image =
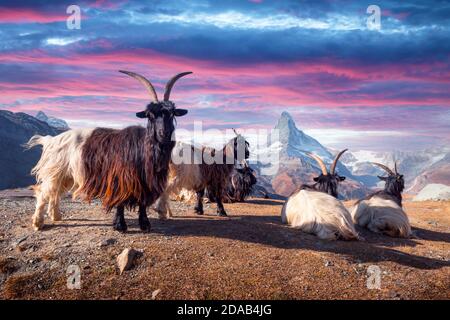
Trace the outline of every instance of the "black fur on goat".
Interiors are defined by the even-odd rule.
[[[235,168],[231,174],[230,179],[228,183],[225,191],[222,197],[222,201],[226,203],[240,202],[244,202],[247,197],[251,194],[253,187],[256,184],[257,180],[253,170],[245,163],[242,168]],[[206,190],[208,199],[212,202],[216,202],[215,197],[210,193]]]
[[[307,153],[307,155],[314,159],[319,165],[321,169],[322,173],[317,177],[313,179],[316,183],[312,184],[313,185],[304,184],[298,189],[294,192],[298,192],[300,190],[313,190],[326,193],[338,199],[338,194],[337,187],[338,189],[338,184],[346,179],[345,177],[338,175],[335,171],[337,163],[342,154],[349,149],[344,149],[337,154],[330,168],[329,173],[325,164],[321,158],[311,153]]]
[[[392,170],[388,167],[384,165],[379,163],[373,162],[373,164],[377,165],[388,173],[388,176],[384,177],[385,176],[378,176],[379,179],[385,182],[384,190],[377,191],[371,194],[365,198],[358,201],[358,203],[364,200],[367,200],[375,196],[388,200],[392,200],[397,203],[402,208],[402,192],[404,189],[404,179],[403,175],[398,173],[397,168],[397,162],[394,166],[394,170]]]

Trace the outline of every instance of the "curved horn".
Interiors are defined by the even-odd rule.
[[[193,73],[191,72],[182,72],[184,73],[180,73],[171,78],[167,83],[165,87],[164,97],[164,101],[168,101],[169,100],[171,91],[174,85],[177,80],[184,76]]]
[[[237,129],[233,128],[232,129],[236,136],[240,136],[239,135],[236,130]]]
[[[134,78],[143,84],[147,89],[154,102],[158,102],[158,100],[156,92],[151,82],[144,77],[136,73],[128,71],[120,70],[118,71],[125,74],[126,74]]]
[[[395,173],[388,167],[382,164],[374,162],[371,162],[374,164],[385,170],[385,171],[391,175],[395,175]]]
[[[326,166],[322,159],[316,155],[308,152],[306,154],[310,157],[314,159],[319,165],[321,169],[323,175],[327,175],[328,174]]]
[[[344,153],[349,149],[345,149],[341,151],[336,155],[336,156],[330,168],[330,173],[333,174],[335,173],[335,170],[339,159],[342,155]]]
[[[397,161],[395,161],[394,166],[395,175],[396,174],[398,174],[397,167]]]

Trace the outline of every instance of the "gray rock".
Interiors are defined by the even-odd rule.
[[[106,247],[111,245],[115,245],[113,244],[117,243],[117,239],[113,238],[109,238],[104,240],[97,245],[100,247]]]
[[[151,299],[154,300],[155,300],[157,296],[161,291],[161,289],[158,289],[152,292],[152,296]]]
[[[450,200],[450,186],[449,186],[442,184],[427,184],[413,199],[413,201],[425,201],[429,200],[436,201],[443,201]]]
[[[122,251],[122,253],[117,256],[116,261],[121,275],[124,271],[130,270],[133,265],[134,261],[138,256],[142,254],[142,253],[134,249],[130,248],[127,248]]]

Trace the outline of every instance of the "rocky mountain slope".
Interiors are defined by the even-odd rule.
[[[30,150],[26,150],[21,146],[30,139],[29,138],[35,134],[46,135],[56,135],[63,131],[53,127],[47,123],[39,120],[34,117],[24,113],[14,113],[10,111],[0,110],[0,148],[3,152],[0,152],[0,190],[3,189],[27,186],[34,183],[34,177],[30,176],[30,170],[37,162],[40,156],[41,152],[40,148],[34,148]]]
[[[431,184],[441,184],[445,185],[450,186],[450,153],[444,155],[446,156],[426,169],[412,181],[411,185],[407,190],[412,193],[416,193],[423,189],[426,185]]]
[[[441,146],[419,151],[378,152],[361,150],[347,153],[342,157],[342,161],[353,174],[358,176],[365,175],[373,176],[385,174],[380,168],[373,166],[370,162],[379,162],[393,167],[394,159],[398,164],[398,170],[405,176],[406,188],[407,192],[412,193],[417,193],[429,183],[440,183],[450,186],[450,148],[446,146]],[[375,186],[378,181],[374,184],[368,181],[367,186],[371,187]]]

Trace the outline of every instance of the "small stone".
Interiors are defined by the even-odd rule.
[[[140,252],[133,249],[127,248],[122,251],[122,253],[117,256],[116,260],[121,274],[125,271],[130,270],[133,265],[133,263],[136,257],[140,254],[142,254]]]
[[[157,296],[161,291],[161,289],[158,289],[152,292],[152,294],[151,299],[154,300],[155,300]]]
[[[22,236],[24,237],[20,237],[16,242],[16,245],[18,245],[24,241],[29,237],[27,236]]]
[[[330,261],[326,261],[325,263],[325,267],[333,266],[333,263]]]
[[[105,247],[110,245],[114,245],[117,241],[117,239],[111,238],[104,240],[101,242],[100,242],[98,246],[101,247]]]

